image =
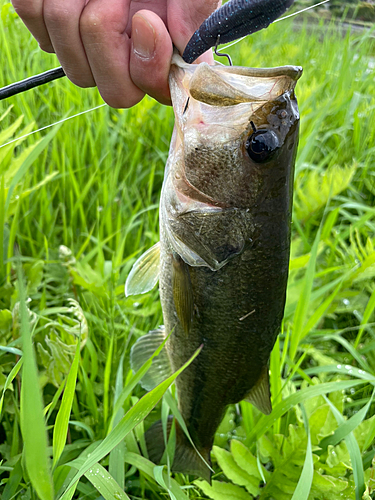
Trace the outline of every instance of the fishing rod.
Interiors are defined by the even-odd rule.
[[[295,0],[230,0],[205,20],[192,36],[185,49],[182,58],[188,63],[194,62],[198,57],[214,46],[216,55],[227,57],[231,65],[230,55],[217,52],[218,44],[225,44],[235,40],[242,39],[251,34],[266,28],[288,10],[293,4]],[[66,76],[62,66],[9,85],[0,90],[0,100],[2,100]],[[325,3],[331,0],[325,0],[315,5],[302,10],[301,12]]]

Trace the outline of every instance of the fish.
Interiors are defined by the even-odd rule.
[[[298,144],[299,116],[295,87],[303,69],[296,66],[260,68],[185,63],[176,53],[172,60],[169,81],[175,121],[160,199],[160,241],[138,259],[127,278],[125,292],[127,296],[149,291],[158,282],[165,325],[140,337],[131,349],[131,367],[136,372],[168,336],[165,345],[141,383],[149,391],[182,365],[201,347],[201,353],[176,380],[178,408],[186,424],[193,446],[180,425],[176,423],[176,443],[172,471],[196,475],[211,481],[210,456],[215,434],[228,406],[246,399],[266,415],[271,412],[269,376],[269,359],[283,319],[289,263],[294,166]],[[146,442],[150,459],[157,463],[165,451],[162,425],[159,421],[146,432]]]

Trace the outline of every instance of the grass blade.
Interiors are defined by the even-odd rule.
[[[3,406],[4,398],[6,390],[10,387],[14,379],[17,375],[23,363],[23,359],[22,358],[18,360],[17,364],[13,367],[6,380],[0,400],[0,417],[1,419],[1,415]]]
[[[91,468],[105,456],[124,439],[127,434],[132,430],[147,416],[160,400],[165,392],[178,376],[197,356],[200,353],[201,347],[195,353],[181,368],[138,401],[126,414],[119,423],[90,456],[74,477],[68,486],[67,492],[60,498],[66,500],[74,491],[79,479]]]
[[[357,348],[361,340],[365,327],[369,320],[371,315],[373,312],[375,308],[375,289],[374,289],[367,304],[366,308],[364,312],[360,330],[359,331],[356,339],[354,345],[355,348]]]
[[[356,500],[361,500],[365,489],[364,474],[361,453],[357,442],[352,432],[345,437],[346,443],[350,456],[355,484],[355,488]],[[340,426],[344,424],[345,420],[341,414],[330,400],[324,396],[325,400],[329,405],[336,419]]]
[[[22,178],[28,169],[42,152],[57,133],[60,128],[61,124],[52,129],[35,147],[25,159],[14,176],[10,184],[4,206],[4,213],[6,217],[6,215],[11,199],[14,189],[18,183]]]
[[[21,418],[21,427],[24,444],[24,458],[27,470],[31,483],[41,500],[53,500],[53,490],[50,466],[47,450],[47,435],[45,423],[42,399],[38,376],[36,361],[32,345],[30,327],[28,320],[28,312],[26,308],[25,293],[22,276],[21,266],[19,262],[18,267],[18,276],[20,303],[21,328],[23,343],[23,362],[22,377],[20,410]]]
[[[125,456],[126,462],[136,467],[141,471],[147,475],[152,478],[154,477],[154,470],[155,466],[152,462],[145,458],[140,455],[134,454],[136,453],[127,452]],[[169,485],[170,492],[174,495],[177,500],[187,500],[188,498],[179,485],[173,478],[168,477],[165,471],[163,471],[164,482]]]
[[[139,382],[147,372],[151,366],[154,358],[158,356],[165,345],[168,339],[172,332],[165,338],[165,339],[159,347],[137,372],[133,375],[130,381],[126,385],[123,389],[121,393],[116,400],[114,405],[112,417],[111,417],[108,428],[108,433],[111,431],[114,425],[114,421],[116,416],[126,400],[132,392],[134,388]]]
[[[10,500],[17,497],[16,496],[17,489],[22,481],[23,476],[22,463],[22,459],[20,458],[15,465],[10,475],[3,492],[2,497],[1,495],[2,500]]]
[[[311,437],[310,432],[308,418],[304,409],[303,405],[300,405],[303,417],[305,428],[307,435],[308,439],[306,451],[306,455],[302,472],[295,490],[291,500],[307,500],[309,496],[313,480],[314,470],[312,451]]]
[[[304,332],[304,327],[309,309],[312,290],[315,274],[316,261],[318,253],[318,248],[320,240],[321,230],[321,225],[316,236],[311,250],[311,254],[308,265],[307,267],[301,294],[295,311],[293,325],[294,325],[290,343],[290,359],[293,361]]]
[[[63,451],[65,446],[69,422],[75,391],[80,355],[80,339],[78,339],[75,355],[67,379],[65,389],[63,394],[61,406],[57,415],[54,427],[53,436],[53,467],[54,469]]]
[[[319,366],[312,368],[305,369],[304,371],[306,375],[309,375],[321,373],[338,373],[355,377],[359,379],[363,379],[363,380],[375,385],[375,377],[371,374],[361,369],[359,369],[350,365],[343,365],[339,364],[337,365],[327,365]]]
[[[85,475],[87,478],[102,496],[106,500],[130,500],[129,496],[122,489],[111,475],[104,467],[99,464],[95,464],[92,468],[87,471]]]
[[[375,390],[374,390],[371,397],[368,402],[364,407],[348,420],[339,425],[339,426],[332,435],[325,438],[320,442],[319,447],[326,449],[330,445],[336,446],[341,440],[347,437],[364,419],[369,409],[375,394]]]
[[[125,452],[125,443],[126,442],[122,441],[110,452],[109,457],[109,472],[121,488],[124,489],[125,483],[125,462],[124,458]],[[114,403],[118,399],[122,391],[123,383],[123,369],[124,353],[120,359],[120,360],[116,376],[115,392],[114,399]],[[115,416],[114,421],[114,425],[115,427],[124,416],[124,409],[121,407]]]

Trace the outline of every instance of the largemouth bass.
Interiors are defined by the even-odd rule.
[[[143,387],[150,389],[189,359],[199,347],[203,346],[201,353],[176,381],[179,408],[197,450],[208,463],[215,433],[229,404],[234,404],[246,399],[267,415],[271,412],[269,377],[269,358],[283,319],[288,273],[294,162],[298,145],[299,115],[294,89],[303,69],[291,66],[269,69],[261,69],[187,64],[176,54],[173,59],[170,74],[170,88],[176,121],[160,201],[160,242],[142,256],[133,267],[126,284],[126,295],[147,292],[158,279],[165,326],[140,338],[132,348],[132,368],[137,370],[172,331],[165,347],[143,380]],[[180,426],[176,424],[176,447],[172,470],[197,475],[210,480],[210,470],[191,445]],[[163,455],[164,441],[161,424],[155,424],[146,435],[150,458],[156,462]]]

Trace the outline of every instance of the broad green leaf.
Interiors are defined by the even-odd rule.
[[[211,485],[204,481],[197,480],[193,482],[210,498],[214,500],[252,500],[254,497],[248,494],[244,489],[239,486],[229,483],[222,482],[213,480]]]
[[[50,466],[47,449],[47,435],[44,417],[42,398],[38,377],[37,366],[31,340],[31,334],[28,319],[28,315],[25,298],[25,292],[20,264],[18,264],[18,278],[20,302],[21,328],[23,343],[23,361],[20,410],[21,418],[21,427],[24,444],[24,458],[27,470],[31,483],[41,500],[53,500],[53,490]]]
[[[72,407],[75,391],[80,355],[80,339],[78,339],[74,359],[68,374],[60,408],[56,418],[53,434],[53,467],[55,467],[64,449],[66,441],[70,415]]]
[[[132,407],[121,420],[118,424],[96,449],[86,461],[71,481],[66,493],[60,498],[66,500],[74,492],[79,479],[92,467],[98,462],[120,443],[130,431],[142,421],[150,412],[160,400],[165,392],[183,370],[200,354],[201,347],[195,353],[182,367],[155,388],[140,399],[137,404]]]
[[[296,393],[289,396],[280,403],[276,405],[272,412],[269,416],[261,416],[251,433],[246,439],[245,444],[250,443],[257,439],[269,430],[275,420],[279,418],[296,405],[303,402],[307,399],[328,393],[351,388],[364,383],[364,381],[356,379],[354,380],[331,382],[315,385],[301,390]]]
[[[295,211],[299,220],[306,220],[311,214],[325,206],[330,198],[333,198],[346,189],[350,183],[358,165],[354,164],[349,167],[341,167],[335,164],[323,172],[320,170],[313,170],[306,173],[305,171],[299,174],[296,180],[295,205]]]
[[[250,475],[256,478],[260,481],[262,479],[261,475],[259,471],[257,459],[255,458],[247,447],[237,439],[232,439],[231,444],[231,451],[234,459],[238,466],[244,470]]]
[[[243,486],[248,490],[251,495],[256,496],[260,493],[259,485],[260,481],[258,477],[254,477],[247,471],[239,466],[234,459],[231,453],[214,445],[213,452],[217,460],[219,465],[226,476],[229,479],[236,485]]]

